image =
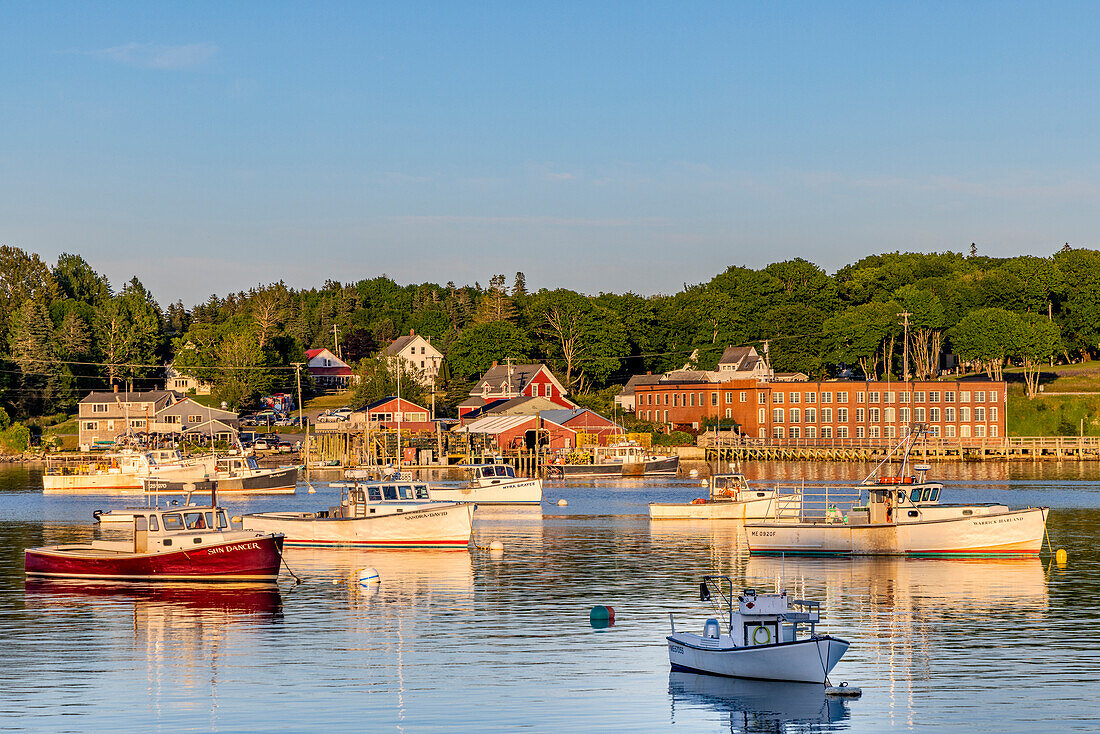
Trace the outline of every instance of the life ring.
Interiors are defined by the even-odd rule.
[[[706,500],[702,498],[697,498],[692,500],[691,504],[695,505],[699,505],[706,504]]]
[[[771,643],[772,638],[770,629],[762,625],[756,627],[756,629],[753,634],[752,639],[754,645],[766,645]],[[762,642],[758,639],[760,632],[765,632],[765,640]]]

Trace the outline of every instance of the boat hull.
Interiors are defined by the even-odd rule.
[[[89,545],[65,545],[26,549],[25,554],[25,571],[28,577],[71,578],[123,581],[273,582],[277,580],[281,561],[282,536],[277,534],[239,534],[235,539],[175,551],[142,554],[102,550]]]
[[[667,637],[670,664],[673,670],[741,678],[812,683],[824,683],[828,674],[850,647],[847,641],[826,636],[776,644],[745,647],[734,647],[728,637],[710,639],[687,633],[675,633]]]
[[[435,548],[440,547],[467,548],[472,536],[473,504],[459,503],[446,503],[425,509],[355,518],[318,517],[316,513],[300,513],[278,512],[245,515],[241,521],[246,530],[283,533],[286,537],[285,545],[303,547],[336,547],[340,546],[373,547]]]
[[[687,503],[650,503],[649,508],[650,518],[654,520],[666,519],[670,520],[689,519],[714,520],[747,520],[773,518],[783,512],[797,512],[801,500],[796,497],[780,496],[773,492],[751,492],[755,494],[761,494],[765,496],[743,501],[711,500],[701,504]]]
[[[431,499],[449,502],[469,502],[488,505],[525,504],[541,504],[543,495],[542,479],[518,479],[487,484],[480,486],[469,486],[456,488],[431,486],[429,492]]]
[[[648,460],[641,462],[635,462],[596,464],[571,464],[551,465],[549,470],[554,471],[559,470],[563,478],[586,477],[602,477],[675,475],[678,471],[679,457],[674,456]]]
[[[1028,508],[999,513],[895,524],[790,523],[780,522],[746,524],[746,535],[750,554],[853,555],[901,555],[923,557],[993,557],[1036,556],[1042,550],[1047,508]]]
[[[216,483],[215,489],[218,493],[239,494],[295,494],[299,469],[295,467],[274,470],[261,470],[255,473],[228,475],[217,473],[210,475],[209,480]],[[204,491],[208,487],[208,482],[190,482],[169,478],[149,478],[144,481],[144,491],[148,493],[185,493],[196,488],[192,485],[199,484]]]

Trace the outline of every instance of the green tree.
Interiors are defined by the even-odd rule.
[[[402,399],[423,405],[429,396],[426,389],[418,382],[419,373],[407,360],[379,355],[361,359],[356,368],[358,380],[353,393],[353,404],[357,407],[362,407],[383,398],[398,395],[398,379],[400,376],[400,394]]]
[[[1039,374],[1043,365],[1056,354],[1061,347],[1059,327],[1048,319],[1037,314],[1022,314],[1020,318],[1018,333],[1013,345],[1012,355],[1021,360],[1024,374],[1027,394],[1029,399],[1034,398],[1038,391]]]
[[[509,358],[517,360],[527,360],[531,354],[531,343],[526,334],[508,321],[494,321],[474,325],[465,329],[460,337],[452,346],[447,356],[453,375],[460,380],[471,379],[485,372],[494,361],[502,361]]]
[[[112,296],[108,278],[95,272],[89,264],[79,255],[65,253],[60,255],[52,273],[61,295],[97,308]]]
[[[34,299],[25,301],[12,318],[9,340],[9,347],[13,360],[20,370],[19,379],[18,405],[24,415],[36,415],[51,411],[59,403],[63,367],[58,361],[54,346],[54,329],[47,310],[42,302]]]
[[[909,343],[903,347],[909,351],[910,366],[915,372],[917,379],[922,380],[930,379],[938,374],[939,357],[942,349],[943,331],[945,327],[945,310],[938,296],[931,292],[914,285],[908,285],[899,289],[896,293],[898,304],[909,313]],[[905,375],[903,379],[910,379],[910,375]]]
[[[246,332],[238,332],[225,335],[218,347],[218,358],[219,376],[215,384],[214,392],[217,397],[235,408],[252,404],[259,395],[267,390],[270,380],[270,374],[265,368],[265,356],[263,350],[259,347],[254,335]]]
[[[955,352],[964,360],[978,363],[983,366],[991,379],[1003,380],[1003,365],[1018,339],[1022,323],[1019,315],[1001,308],[987,308],[974,311],[963,318],[950,332],[951,343]]]
[[[858,364],[864,375],[873,379],[890,371],[889,357],[899,330],[897,323],[898,304],[891,302],[874,302],[851,307],[825,321],[823,327],[825,336],[824,347],[830,361],[849,365]]]

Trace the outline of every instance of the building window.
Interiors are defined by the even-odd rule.
[[[107,423],[107,430],[112,431],[110,430],[114,430],[114,421],[112,420],[108,420]]]
[[[796,439],[800,438],[800,430],[798,426],[793,426],[789,428],[789,437],[792,439]]]
[[[915,397],[915,402],[922,403],[920,402],[925,402],[925,391],[916,391],[914,395]]]
[[[796,408],[790,408],[789,411],[790,423],[796,423],[800,422],[801,415],[800,414],[800,409]]]
[[[998,427],[995,423],[989,426],[989,437],[998,437]]]
[[[926,416],[926,411],[924,407],[916,407],[915,410],[915,421],[919,423],[925,422]]]
[[[876,407],[870,409],[870,419],[872,423],[876,423],[880,422],[881,418],[881,410]]]
[[[884,422],[889,423],[893,423],[895,420],[895,409],[891,407],[892,408],[884,408]]]
[[[129,425],[133,428],[144,428],[147,422],[143,419],[130,419]]]
[[[758,404],[767,404],[767,393],[763,391],[758,393]]]
[[[832,437],[832,428],[828,426],[823,426],[821,429],[821,437],[824,439],[828,439]]]
[[[969,425],[965,424],[960,426],[960,438],[969,438],[971,435],[971,430]]]
[[[732,419],[732,409],[730,408],[726,408],[725,411],[725,418],[728,419]]]
[[[959,391],[959,402],[970,402],[970,391]]]
[[[784,404],[784,393],[773,393],[773,404]]]
[[[718,406],[719,402],[719,395],[716,391],[711,394],[711,406]]]
[[[880,398],[880,393],[877,391],[871,391],[869,394],[869,403],[878,403]]]
[[[747,392],[745,391],[740,391],[739,394],[739,398],[740,402],[744,403],[747,402]]]
[[[188,424],[195,423],[200,423],[204,420],[201,415],[188,415]]]
[[[836,394],[836,403],[848,403],[848,392],[839,392],[839,390]]]
[[[821,392],[821,403],[832,403],[832,392]]]
[[[939,402],[940,398],[940,394],[939,391],[929,391],[928,396],[929,402]]]
[[[807,403],[816,403],[816,393],[810,392],[806,392],[808,393],[804,393],[805,401]]]
[[[865,437],[865,430],[864,426],[856,426],[856,437],[861,439]]]
[[[992,422],[996,422],[998,419],[998,408],[995,406],[991,406],[989,409],[989,420]]]
[[[937,425],[930,425],[928,428],[930,436],[934,437],[938,437],[940,433],[940,427]]]
[[[775,426],[772,430],[772,434],[773,438],[778,439],[784,439],[784,428],[781,426]]]
[[[985,421],[985,407],[974,407],[974,415],[975,421]]]
[[[965,406],[959,408],[959,417],[961,422],[969,422],[971,413],[970,408]]]
[[[892,425],[885,426],[885,436],[888,438],[896,438],[896,427]]]
[[[985,391],[976,391],[974,394],[974,402],[985,402],[985,398],[986,394]]]
[[[870,438],[881,438],[881,430],[879,426],[870,426]]]
[[[941,413],[940,408],[936,407],[929,408],[929,420],[933,422],[939,422]]]
[[[784,422],[784,409],[780,408],[773,408],[772,413],[772,421],[775,423],[780,423]]]
[[[108,404],[102,403],[92,404],[92,413],[104,413],[108,412]]]
[[[98,421],[89,421],[84,423],[84,429],[88,431],[94,431],[98,430]]]
[[[884,402],[887,403],[893,403],[895,398],[895,391],[883,392]]]
[[[857,403],[865,403],[866,401],[866,393],[864,392],[858,392],[857,395]]]
[[[828,423],[832,423],[832,408],[823,408],[821,412],[822,416],[822,422]]]
[[[673,395],[673,406],[675,407],[679,407],[679,401],[680,395],[677,393]]]
[[[899,410],[900,422],[905,423],[909,423],[911,419],[911,412],[910,408],[900,408]]]
[[[816,409],[809,407],[804,410],[806,422],[816,422]]]
[[[946,425],[945,428],[945,436],[950,438],[954,438],[956,433],[956,429],[954,425]]]
[[[668,423],[669,419],[669,411],[665,409],[664,414],[664,422]]]
[[[865,415],[866,413],[864,408],[856,408],[856,420],[861,423],[865,421]]]
[[[848,422],[848,408],[837,408],[837,422],[844,423]]]
[[[899,402],[904,403],[910,403],[910,394],[907,390],[903,392],[899,392]]]
[[[986,426],[983,424],[979,424],[974,427],[975,429],[975,436],[981,438],[985,437],[986,430]]]
[[[731,392],[726,392],[725,395],[725,403],[728,404],[732,404],[733,402],[733,393]],[[742,402],[744,402],[743,399]]]
[[[796,392],[792,392],[789,396],[789,403],[796,404],[800,403],[800,393]]]
[[[759,408],[758,413],[758,423],[766,423],[766,408]]]
[[[690,402],[692,407],[696,407],[696,395],[697,394],[693,393],[690,396]]]
[[[838,426],[836,432],[837,438],[849,438],[849,431],[848,426]]]
[[[806,429],[806,437],[809,439],[816,439],[817,430],[815,426],[807,426]]]
[[[955,392],[951,391],[946,391],[948,392],[944,392],[944,402],[950,403],[955,402]]]

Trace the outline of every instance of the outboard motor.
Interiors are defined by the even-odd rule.
[[[700,583],[699,591],[699,595],[700,601],[710,601],[712,597],[707,583],[708,582],[704,581]]]
[[[720,625],[716,618],[710,618],[706,620],[702,637],[712,639],[718,639],[720,636]]]

